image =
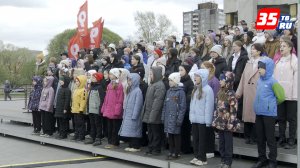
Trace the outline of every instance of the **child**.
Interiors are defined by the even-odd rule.
[[[105,148],[109,149],[118,147],[119,145],[119,141],[118,132],[120,128],[121,124],[122,115],[123,109],[123,104],[124,96],[123,87],[119,80],[120,76],[120,72],[118,68],[114,68],[110,70],[109,75],[111,81],[112,82],[108,85],[106,94],[103,105],[101,109],[102,115],[108,119],[108,145],[105,146]]]
[[[41,111],[42,125],[43,132],[41,135],[41,136],[50,137],[54,132],[54,122],[53,107],[54,97],[55,95],[53,87],[52,89],[53,80],[54,82],[54,77],[52,76],[48,76],[43,79],[43,84],[44,84],[40,99],[39,106],[39,111]]]
[[[206,133],[206,127],[210,126],[212,121],[214,105],[214,96],[212,88],[208,84],[208,78],[209,74],[208,70],[204,69],[198,69],[194,74],[194,79],[195,85],[194,89],[192,93],[192,97],[190,105],[190,112],[189,117],[192,124],[192,132],[193,138],[194,154],[195,158],[189,162],[192,164],[200,166],[207,164],[206,149],[207,142]]]
[[[144,154],[149,155],[159,155],[161,152],[161,148],[163,136],[163,127],[161,119],[163,104],[164,99],[165,97],[165,93],[166,91],[164,83],[162,81],[162,68],[158,66],[153,66],[150,72],[149,78],[150,77],[151,84],[148,88],[143,109],[143,122],[147,123],[148,137],[149,141],[148,146],[148,151]]]
[[[277,158],[277,147],[275,135],[274,136],[275,130],[275,123],[277,116],[277,105],[283,102],[285,98],[284,90],[276,80],[272,77],[274,69],[274,63],[272,59],[266,57],[258,62],[258,66],[260,77],[257,84],[256,96],[254,102],[254,111],[256,114],[256,118],[255,125],[256,123],[257,142],[259,161],[252,168],[259,168],[267,165],[268,163],[270,168],[276,167],[277,165],[276,156]],[[266,141],[270,150],[269,157],[269,164],[266,155]]]
[[[140,76],[136,73],[133,73],[129,74],[127,82],[128,82],[127,93],[127,95],[125,99],[123,120],[119,133],[120,136],[125,137],[129,137],[129,147],[124,149],[126,151],[132,152],[136,152],[140,151],[142,132],[142,128],[141,111],[143,104],[143,97],[141,89],[139,88],[140,82]]]
[[[86,87],[85,86],[87,82],[87,77],[84,75],[80,75],[75,79],[75,83],[77,87],[74,91],[73,95],[72,96],[72,112],[74,115],[75,130],[75,134],[73,138],[72,136],[72,140],[76,140],[83,141],[85,138],[85,132],[86,128],[85,121],[86,105],[87,97],[87,93],[84,87]]]
[[[67,133],[69,129],[69,120],[71,107],[70,109],[71,94],[71,90],[68,87],[71,79],[67,76],[61,76],[59,80],[60,87],[57,94],[56,109],[55,113],[55,117],[58,119],[59,127],[57,139],[63,139],[67,138]]]
[[[184,90],[183,85],[180,81],[180,74],[181,73],[177,72],[169,75],[169,84],[170,88],[167,92],[162,113],[162,121],[164,121],[164,132],[167,133],[168,140],[169,144],[169,153],[167,157],[168,161],[170,159],[178,159],[181,149],[181,127],[184,117],[186,110],[186,98]]]
[[[233,89],[234,79],[234,74],[228,71],[220,75],[220,82],[221,88],[217,96],[217,108],[214,113],[214,117],[212,126],[219,130],[219,149],[221,157],[221,162],[220,167],[225,168],[230,168],[232,163],[233,145],[233,139],[232,132],[237,131],[240,127],[240,125],[237,118],[236,119],[238,103],[235,97],[235,93]]]
[[[34,76],[32,79],[33,89],[30,94],[28,106],[28,109],[32,111],[33,123],[34,129],[33,134],[35,135],[39,135],[41,130],[41,113],[42,112],[38,111],[39,107],[39,103],[41,95],[41,93],[43,89],[43,80],[42,78],[38,76]]]
[[[102,115],[100,115],[100,110],[104,100],[105,94],[105,93],[100,83],[102,81],[103,77],[102,73],[93,73],[91,79],[91,86],[88,94],[87,107],[87,111],[89,115],[91,129],[90,127],[90,134],[91,138],[86,140],[84,144],[93,144],[93,146],[96,146],[101,145],[102,131]]]

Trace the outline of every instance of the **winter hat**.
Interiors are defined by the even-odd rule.
[[[68,57],[68,53],[66,52],[64,52],[59,55],[63,56],[63,55],[67,57]]]
[[[44,58],[45,58],[43,53],[41,53],[37,55],[36,58],[39,59],[44,60]]]
[[[98,83],[99,82],[104,78],[102,77],[104,77],[102,73],[97,72],[97,73],[92,74],[93,78],[94,76]]]
[[[218,54],[220,56],[221,56],[222,48],[222,46],[220,45],[215,45],[211,48],[210,52],[214,52]]]
[[[114,68],[110,70],[109,73],[113,74],[115,77],[119,79],[120,77],[120,70],[118,68]]]
[[[258,68],[261,68],[266,70],[266,64],[260,61],[258,63]]]
[[[264,32],[257,32],[256,36],[252,39],[252,40],[254,44],[257,43],[264,44],[266,40],[264,34]]]
[[[185,70],[187,74],[189,73],[192,67],[191,65],[187,65],[183,64],[184,65],[181,65]]]
[[[96,73],[98,72],[95,70],[89,70],[88,72],[91,76]]]
[[[229,35],[225,36],[225,38],[226,39],[232,43],[233,41],[233,36]]]
[[[161,63],[162,65],[166,66],[166,63],[167,61],[165,57],[159,57],[161,58],[157,59],[157,63]]]
[[[157,41],[156,44],[158,44],[163,47],[164,45],[165,47],[165,43],[162,41]]]
[[[162,54],[161,50],[157,49],[153,51],[155,52],[155,53],[159,55],[159,57],[162,57],[163,54]]]
[[[170,74],[168,78],[177,84],[180,84],[180,78],[181,80],[180,73],[179,72],[175,72],[171,74]]]
[[[111,43],[111,45],[110,43],[108,47],[111,48],[115,49],[113,50],[116,51],[116,47],[115,44]]]

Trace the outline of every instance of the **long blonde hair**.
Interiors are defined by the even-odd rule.
[[[198,90],[199,94],[198,92],[197,98],[199,101],[202,97],[202,92],[203,94],[202,85],[202,80],[200,76],[200,81],[199,85],[195,85],[194,88],[192,92],[192,100],[194,97],[194,95],[197,90]]]

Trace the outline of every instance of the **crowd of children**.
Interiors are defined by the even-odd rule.
[[[261,41],[261,32],[247,29],[247,33],[241,34],[242,26],[237,26],[235,32],[231,29],[221,30],[220,38],[216,38],[216,33],[212,32],[206,35],[198,34],[193,45],[192,38],[185,34],[181,44],[176,41],[176,37],[171,36],[166,41],[168,47],[164,47],[164,41],[158,41],[155,46],[141,41],[133,47],[120,41],[118,49],[113,43],[99,52],[91,51],[88,55],[85,50],[80,51],[78,60],[69,59],[67,53],[61,54],[61,60],[58,65],[55,58],[50,58],[49,66],[45,69],[45,59],[43,55],[37,55],[36,73],[32,79],[33,89],[31,93],[28,107],[32,112],[34,129],[33,134],[48,137],[55,135],[59,139],[66,139],[73,129],[74,134],[71,139],[96,146],[101,145],[103,138],[107,138],[107,149],[117,148],[122,141],[129,142],[124,151],[133,152],[141,151],[141,146],[147,146],[146,155],[160,155],[163,147],[168,145],[169,152],[166,159],[177,159],[182,154],[194,153],[194,157],[189,163],[200,166],[208,164],[207,159],[214,157],[215,143],[215,135],[219,140],[219,150],[221,157],[220,168],[226,168],[231,167],[233,159],[233,133],[239,131],[244,126],[246,144],[257,144],[258,148],[259,160],[253,167],[258,168],[265,166],[276,167],[277,145],[289,149],[294,148],[295,144],[297,105],[297,57],[294,53],[295,42],[290,40],[293,36],[292,30],[286,30],[280,40],[274,36],[274,32],[265,32],[265,39]],[[280,137],[277,143],[275,136],[275,125],[278,120]],[[290,122],[289,139],[285,140],[286,121]],[[266,141],[270,150],[268,160],[266,156]],[[273,59],[272,53],[280,55]],[[276,47],[272,46],[271,42],[276,43]]]

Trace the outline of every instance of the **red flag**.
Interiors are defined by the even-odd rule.
[[[88,5],[87,0],[80,8],[79,12],[78,13],[77,18],[78,32],[79,32],[81,36],[85,36],[88,35]]]
[[[82,42],[83,44],[83,48],[89,49],[90,47],[90,32],[88,32],[87,36],[85,36],[81,37]]]
[[[101,17],[100,19],[94,22],[93,21],[93,26],[90,31],[90,48],[100,48],[100,45],[102,37],[104,23],[104,19],[103,21]]]
[[[69,58],[73,58],[77,60],[78,58],[78,53],[83,46],[82,40],[80,39],[80,35],[78,32],[70,39],[68,47]]]

